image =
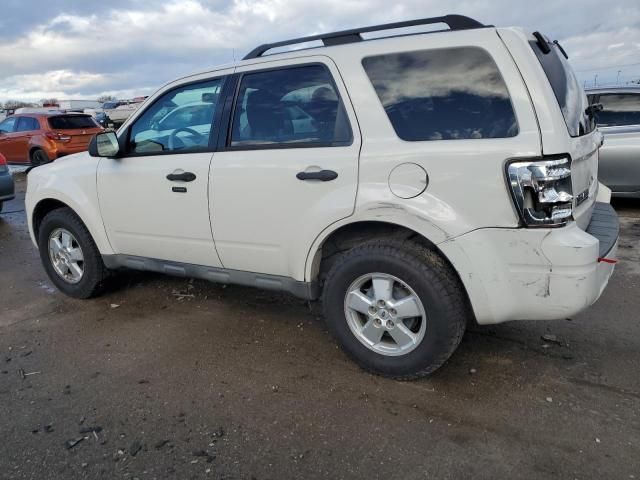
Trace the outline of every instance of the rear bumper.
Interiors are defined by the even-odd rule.
[[[564,228],[552,229],[481,229],[444,242],[439,246],[457,270],[466,288],[478,323],[483,324],[499,323],[510,320],[542,320],[559,319],[574,315],[591,305],[599,298],[613,273],[618,241],[619,227],[617,215],[610,205],[597,202],[591,222],[585,232],[573,222]]]

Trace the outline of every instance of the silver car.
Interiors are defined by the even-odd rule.
[[[600,151],[600,159],[598,176],[600,181],[611,189],[614,196],[640,198],[640,85],[636,86],[600,87],[586,90],[591,104],[601,104],[603,109],[595,113],[596,120],[599,128],[605,137],[604,144]]]

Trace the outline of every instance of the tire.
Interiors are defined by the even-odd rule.
[[[69,208],[60,208],[49,212],[42,221],[38,233],[38,243],[41,260],[47,274],[56,287],[68,296],[81,299],[86,299],[99,295],[103,291],[106,280],[109,276],[109,272],[103,262],[101,255],[85,225],[75,213]],[[74,240],[73,245],[80,248],[83,258],[82,264],[83,273],[79,280],[75,283],[65,279],[57,272],[52,259],[49,248],[50,239],[53,234],[61,231],[69,232]]]
[[[372,373],[400,380],[412,380],[432,374],[446,362],[459,345],[471,314],[464,289],[458,277],[449,265],[436,253],[413,242],[389,239],[367,242],[340,254],[334,262],[325,279],[322,299],[325,317],[329,329],[346,353],[362,368]],[[392,289],[392,301],[399,305],[397,298],[404,299],[407,293],[420,301],[411,304],[421,306],[422,320],[417,317],[408,320],[415,326],[399,319],[401,311],[383,307],[375,315],[396,314],[395,323],[396,335],[413,327],[418,333],[411,332],[419,341],[409,342],[410,351],[400,351],[401,342],[397,342],[392,336],[393,324],[374,346],[366,346],[354,331],[352,326],[361,317],[363,327],[372,318],[370,309],[366,315],[349,309],[347,296],[354,284],[374,273],[394,278]],[[372,349],[396,349],[393,355]],[[366,295],[376,297],[372,282],[372,286]],[[401,321],[405,329],[398,328]]]
[[[33,150],[30,155],[31,166],[37,166],[51,162],[48,156],[44,150],[38,148]]]

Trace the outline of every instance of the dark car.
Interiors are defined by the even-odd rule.
[[[6,158],[0,153],[0,212],[2,212],[4,202],[10,200],[14,198],[14,184],[11,172],[9,170],[7,165]]]

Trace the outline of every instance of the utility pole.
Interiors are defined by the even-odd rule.
[[[597,86],[597,82],[598,74],[595,74],[594,79],[594,87]]]
[[[616,84],[619,84],[619,79],[621,71],[622,70],[618,70],[617,73]]]

